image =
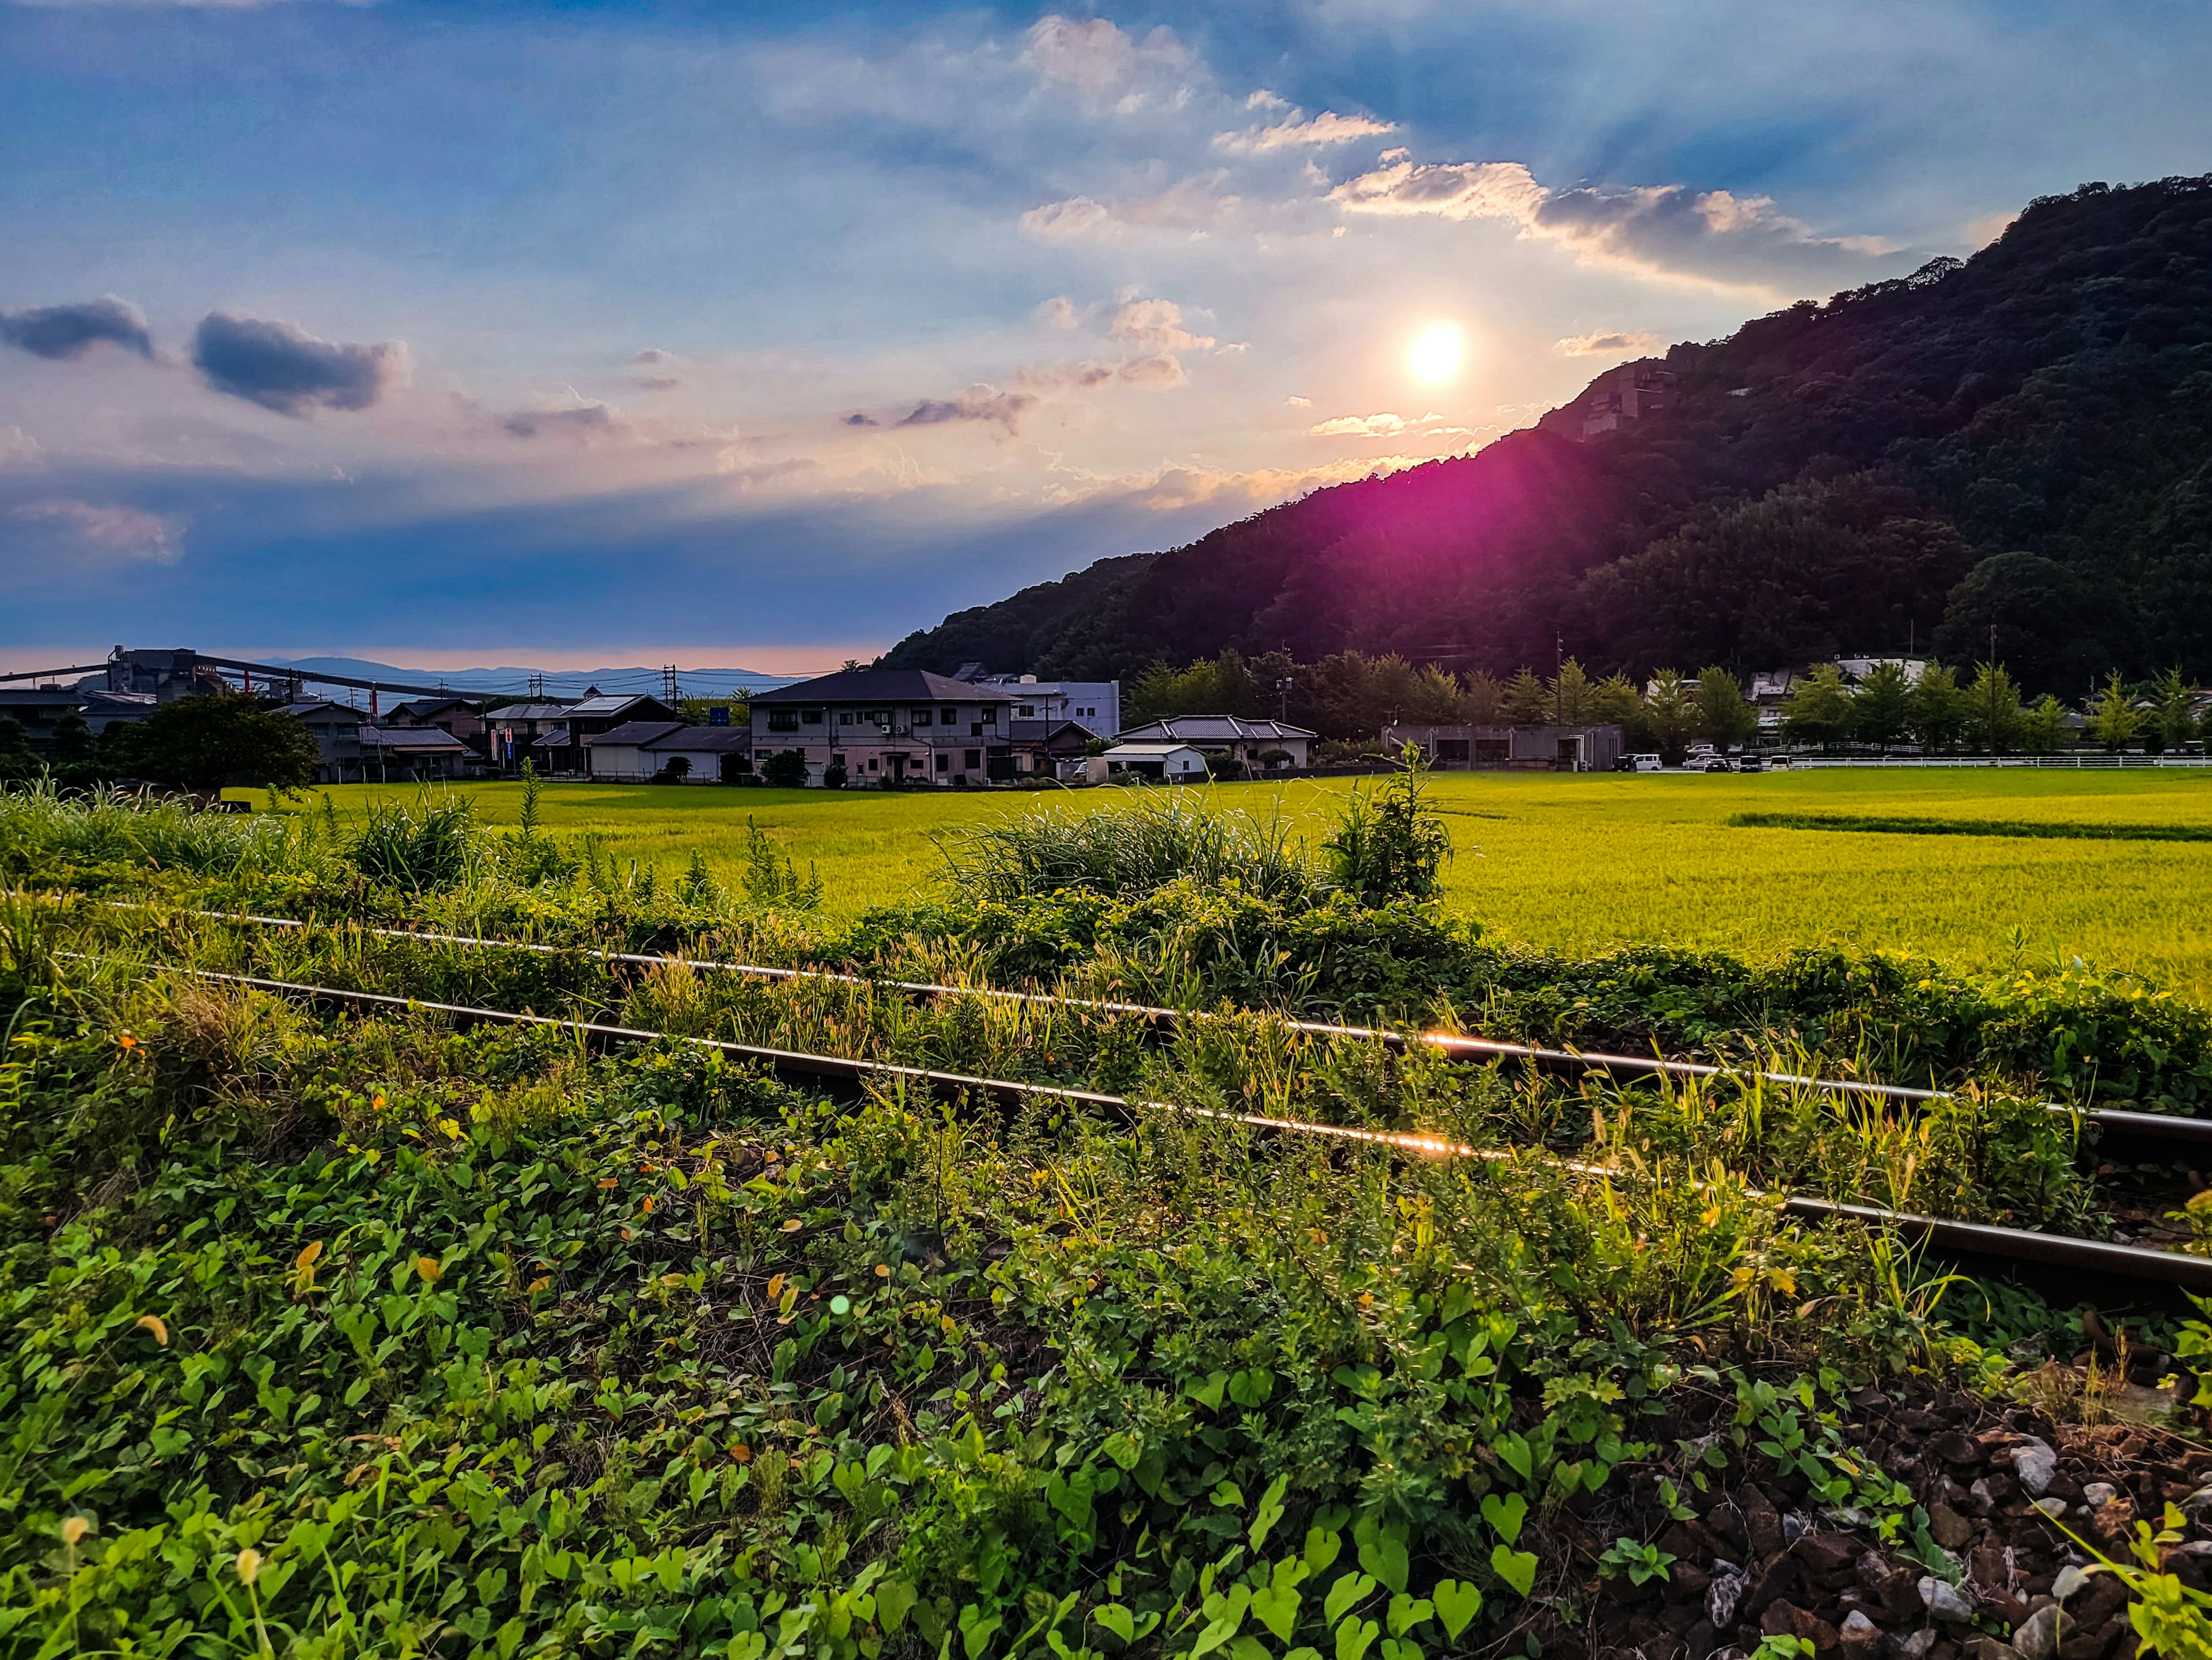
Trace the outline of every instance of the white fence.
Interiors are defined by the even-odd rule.
[[[2098,769],[2212,767],[2212,756],[2087,755],[2013,756],[1993,757],[1836,757],[1790,756],[1790,766],[1792,770],[1836,768],[2050,768]]]

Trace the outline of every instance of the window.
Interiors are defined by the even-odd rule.
[[[771,732],[793,732],[798,729],[798,715],[795,710],[786,708],[773,708],[769,711],[768,729]]]
[[[852,726],[854,721],[854,716],[852,711],[841,711],[838,717],[838,724],[844,726]]]
[[[936,754],[934,759],[935,771],[941,773],[949,772],[951,766],[951,757],[949,753],[940,751]]]
[[[946,708],[942,710],[942,724],[950,727],[957,724],[958,714],[957,709],[953,708]]]
[[[823,711],[819,708],[801,710],[801,720],[804,725],[818,726],[823,724]]]
[[[929,727],[933,722],[933,711],[927,708],[915,708],[912,714],[912,725],[917,728]]]
[[[877,757],[871,757],[867,763],[867,769],[872,772],[878,770],[879,764]]]
[[[1035,714],[1035,706],[1027,704],[1018,706],[1016,712],[1017,716],[1020,718],[1032,718]]]
[[[977,769],[982,765],[981,751],[970,749],[963,751],[963,768],[967,769]]]
[[[988,705],[979,711],[981,720],[986,726],[995,726],[998,721],[999,708],[997,705]]]

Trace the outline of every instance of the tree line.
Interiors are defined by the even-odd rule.
[[[63,789],[143,785],[210,795],[232,784],[290,790],[311,784],[322,757],[314,738],[299,721],[249,695],[229,694],[185,697],[160,705],[144,717],[112,722],[96,736],[78,710],[70,709],[59,718],[43,753],[33,751],[21,721],[0,714],[0,786],[48,780]]]
[[[1596,678],[1570,657],[1548,678],[1525,666],[1506,680],[1480,671],[1464,675],[1390,654],[1337,654],[1307,665],[1275,652],[1249,659],[1230,648],[1180,668],[1156,661],[1134,680],[1125,696],[1125,721],[1131,727],[1170,715],[1206,714],[1283,718],[1339,744],[1375,741],[1388,725],[1621,725],[1628,747],[1678,759],[1700,740],[1726,749],[1756,735],[1759,717],[1736,675],[1714,664],[1691,676],[1662,667],[1641,688],[1620,673]],[[1895,660],[1878,662],[1855,684],[1832,662],[1795,678],[1781,705],[1784,739],[1814,746],[1914,745],[1927,751],[2052,753],[2074,746],[2073,709],[2051,693],[2029,702],[2004,664],[1981,663],[1967,672],[1931,661],[1915,677]],[[2178,668],[2132,685],[2115,673],[2082,709],[2082,735],[2112,752],[2138,742],[2154,751],[2177,749],[2205,733],[2194,709],[2194,687]]]

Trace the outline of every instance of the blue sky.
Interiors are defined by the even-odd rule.
[[[2198,4],[1753,3],[1751,0],[1260,0],[1096,9],[933,6],[15,3],[0,3],[0,662],[125,642],[406,660],[724,660],[801,669],[876,650],[915,626],[1105,556],[1172,544],[1320,483],[1480,447],[1629,356],[1982,244],[2034,194],[2212,167],[2212,14]]]

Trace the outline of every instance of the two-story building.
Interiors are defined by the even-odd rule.
[[[1120,683],[1116,681],[1088,682],[1041,679],[1034,675],[990,675],[978,677],[974,684],[996,687],[1012,694],[1015,699],[1011,718],[1019,721],[1043,721],[1054,727],[1070,721],[1087,729],[1094,737],[1110,739],[1119,729],[1121,715]]]
[[[754,695],[750,702],[754,766],[763,770],[776,755],[796,751],[805,757],[809,785],[819,785],[828,767],[842,762],[848,785],[927,781],[942,785],[974,785],[1012,776],[1011,709],[1017,699],[1003,687],[970,684],[920,670],[849,670]]]

